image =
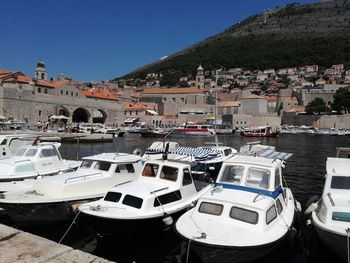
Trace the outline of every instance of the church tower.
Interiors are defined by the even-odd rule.
[[[48,75],[46,70],[45,65],[43,61],[39,61],[37,64],[35,71],[35,75],[34,77],[39,80],[46,80],[48,79]]]
[[[204,89],[204,71],[202,65],[199,65],[198,69],[197,67],[196,83],[196,86],[200,89]]]

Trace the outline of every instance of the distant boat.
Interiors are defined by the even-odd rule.
[[[187,123],[178,128],[176,128],[172,134],[177,135],[181,135],[200,136],[214,136],[215,134],[215,130],[213,126],[212,125],[204,124]]]
[[[275,137],[279,134],[279,130],[273,130],[271,126],[258,126],[256,127],[252,127],[243,129],[240,133],[241,136],[246,137]]]
[[[168,135],[168,132],[164,131],[165,130],[153,129],[147,129],[149,130],[144,130],[140,132],[141,136],[147,138],[163,138]]]

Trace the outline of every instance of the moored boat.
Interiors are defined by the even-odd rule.
[[[240,133],[241,136],[244,137],[276,137],[279,133],[280,132],[276,129],[272,129],[272,127],[270,126],[255,126],[257,127],[252,127],[243,129]]]
[[[209,184],[202,181],[197,181],[192,178],[190,165],[178,162],[163,160],[152,160],[145,163],[140,176],[137,180],[113,187],[101,200],[81,205],[79,209],[82,215],[80,217],[81,222],[89,225],[98,235],[107,236],[113,235],[120,238],[134,237],[134,234],[141,235],[153,235],[170,228],[174,220],[181,214],[191,207],[205,190],[209,188]]]
[[[83,158],[83,162],[76,171],[53,176],[35,179],[25,190],[9,191],[2,195],[0,199],[0,206],[6,210],[10,218],[18,225],[39,225],[59,222],[71,219],[78,206],[82,203],[95,200],[103,197],[110,188],[116,185],[124,183],[134,179],[138,176],[142,166],[140,157],[132,154],[116,153],[105,153]],[[24,180],[23,184],[28,182]]]
[[[185,136],[189,135],[190,136],[214,136],[215,134],[215,130],[213,126],[208,124],[197,124],[189,122],[182,125],[181,127],[175,128],[172,134],[177,135],[181,135]]]
[[[350,186],[350,148],[340,148],[337,149],[337,157],[328,157],[326,165],[326,178],[322,196],[308,207],[305,212],[307,214],[311,212],[311,221],[320,240],[335,253],[343,259],[349,260],[350,217],[350,206],[349,202]]]
[[[224,162],[216,182],[213,187],[200,197],[195,207],[181,216],[176,223],[174,229],[179,236],[188,242],[188,247],[199,257],[202,262],[246,262],[256,260],[270,253],[288,234],[292,228],[296,210],[295,201],[290,189],[282,185],[282,170],[286,160],[291,154],[276,152],[273,147],[256,145],[244,148],[236,155]]]

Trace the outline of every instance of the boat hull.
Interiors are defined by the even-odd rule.
[[[250,133],[240,132],[240,135],[243,137],[275,137],[279,134],[278,132],[270,133]]]
[[[288,234],[288,232],[284,236],[277,240],[272,243],[256,246],[247,247],[227,246],[215,245],[202,243],[192,239],[189,245],[190,248],[201,261],[201,262],[206,263],[220,262],[221,263],[229,263],[233,262],[237,263],[244,262],[249,262],[254,261],[266,256],[274,250],[285,238]],[[175,232],[183,239],[187,242],[189,242],[189,240],[181,235],[176,229],[176,227],[174,227]]]
[[[115,219],[99,217],[85,213],[81,213],[77,221],[78,223],[87,228],[92,232],[100,236],[113,237],[134,237],[134,234],[140,235],[149,236],[157,235],[172,228],[172,224],[168,225],[164,224],[163,219],[166,217],[160,216],[151,218],[135,219]],[[167,215],[172,217],[174,223],[183,213],[187,211],[187,208]]]
[[[140,133],[142,137],[149,138],[163,138],[169,133],[165,133],[149,132],[142,132]]]
[[[320,240],[337,255],[342,258],[342,259],[347,260],[347,237],[343,235],[341,235],[328,231],[325,229],[319,226],[313,221],[316,232],[317,235]]]
[[[23,203],[14,204],[10,203],[0,203],[0,207],[4,209],[9,217],[16,225],[21,226],[30,226],[43,225],[54,224],[72,220],[75,215],[76,209],[80,204],[96,200],[103,196],[89,199],[70,201],[57,202],[49,203],[31,203],[27,204]]]

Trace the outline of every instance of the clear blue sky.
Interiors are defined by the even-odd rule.
[[[139,67],[176,52],[222,31],[248,16],[262,12],[266,9],[291,3],[297,1],[278,0],[156,0],[10,0],[1,2],[1,11],[0,26],[1,30],[0,45],[0,69],[19,70],[32,77],[37,61],[41,60],[45,61],[49,76],[56,76],[62,73],[83,81],[98,81],[124,75]],[[302,3],[318,2],[313,0],[298,0]]]

